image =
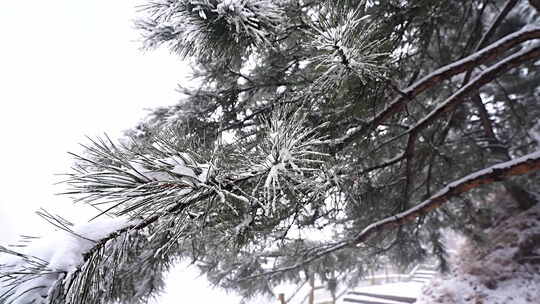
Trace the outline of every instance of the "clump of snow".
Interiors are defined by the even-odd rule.
[[[173,181],[179,179],[190,179],[193,181],[204,183],[208,177],[209,165],[205,164],[197,164],[188,154],[184,153],[181,155],[152,160],[152,162],[146,159],[134,160],[129,163],[130,169],[128,170],[130,174],[141,177],[151,181]]]
[[[540,121],[538,121],[529,131],[530,136],[534,139],[539,147],[540,145]]]
[[[216,11],[221,15],[225,15],[229,12],[226,11],[229,11],[233,13],[237,13],[241,12],[244,7],[244,3],[241,2],[243,1],[233,0],[224,0],[220,3],[216,5]]]
[[[76,270],[84,261],[84,254],[90,250],[98,242],[118,230],[137,224],[136,222],[123,217],[109,219],[98,219],[88,223],[71,227],[71,231],[56,231],[47,236],[34,241],[31,245],[25,248],[22,253],[39,261],[44,266],[40,269],[34,269],[35,276],[26,274],[31,265],[23,258],[5,253],[0,253],[0,267],[13,273],[12,278],[17,277],[20,281],[13,290],[9,280],[0,281],[0,299],[12,304],[43,303],[54,284]]]
[[[247,229],[249,225],[253,222],[253,218],[251,215],[247,214],[244,217],[244,218],[241,223],[238,224],[234,229],[236,235],[240,234],[243,230]]]
[[[416,303],[421,304],[433,303],[446,304],[466,304],[481,303],[500,304],[507,303],[520,304],[537,303],[540,296],[540,203],[530,209],[517,215],[506,218],[492,228],[487,231],[489,243],[487,247],[475,248],[471,242],[462,243],[452,259],[454,263],[451,273],[443,277],[436,278],[430,285],[425,287],[422,294]]]
[[[112,233],[135,223],[123,217],[109,219],[100,218],[93,221],[73,228],[73,233],[65,232],[61,232],[61,238],[57,240],[58,247],[56,247],[49,261],[49,268],[55,271],[70,272],[75,270],[77,266],[81,265],[83,261],[83,254],[88,251],[100,240],[106,237]]]
[[[205,1],[190,1],[194,6],[192,10],[198,14],[201,19],[208,20],[209,17],[208,12],[212,12],[217,14],[219,18],[225,20],[229,25],[230,29],[237,33],[234,37],[237,42],[241,39],[240,34],[242,33],[256,39],[259,42],[265,42],[267,33],[263,30],[261,24],[271,27],[278,23],[281,18],[282,13],[274,1],[254,0],[221,0],[216,2],[207,0]]]

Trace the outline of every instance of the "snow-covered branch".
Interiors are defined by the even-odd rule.
[[[465,86],[460,89],[438,106],[430,113],[423,118],[416,124],[409,129],[408,133],[417,133],[419,129],[424,129],[443,113],[448,112],[455,108],[456,106],[465,101],[465,97],[494,79],[499,75],[529,60],[539,58],[540,56],[540,44],[538,46],[523,50],[506,58],[500,62],[486,69],[472,80]]]
[[[216,149],[207,159],[189,148],[189,143],[176,133],[170,142],[166,132],[157,134],[152,145],[142,146],[134,142],[129,145],[118,145],[107,139],[91,140],[92,144],[86,146],[86,156],[74,155],[78,163],[73,173],[69,174],[67,182],[71,187],[67,194],[79,196],[79,200],[102,210],[98,216],[128,216],[121,224],[102,227],[96,222],[90,222],[84,230],[70,228],[60,220],[45,214],[46,219],[57,224],[67,235],[59,242],[65,242],[69,247],[54,246],[50,249],[51,255],[43,258],[39,268],[22,276],[20,271],[34,265],[35,261],[28,257],[21,260],[14,271],[7,270],[6,275],[10,281],[8,286],[0,285],[6,304],[20,304],[19,299],[51,299],[52,303],[61,299],[75,299],[73,303],[82,303],[86,296],[100,300],[100,295],[82,290],[93,280],[94,272],[111,261],[103,252],[113,250],[119,252],[115,258],[124,259],[123,254],[128,254],[131,245],[123,240],[135,234],[146,238],[150,231],[156,230],[158,235],[163,234],[160,241],[150,245],[153,256],[165,255],[189,234],[202,229],[212,229],[216,226],[225,227],[223,234],[238,237],[254,222],[261,222],[272,216],[281,217],[287,212],[296,213],[282,197],[284,192],[307,193],[323,193],[328,182],[323,178],[319,182],[312,179],[324,177],[320,170],[322,154],[313,149],[320,141],[316,129],[307,129],[303,126],[304,118],[299,112],[291,113],[285,110],[281,110],[268,121],[269,126],[261,129],[262,140],[232,144],[235,151],[243,151],[236,155],[237,161],[220,164],[223,154],[228,154],[232,148]],[[2,250],[7,254],[14,255],[11,251]],[[148,239],[160,239],[149,235]],[[310,189],[315,184],[317,191]],[[220,217],[228,218],[224,222]]]
[[[404,135],[408,135],[407,145],[405,151],[397,155],[392,159],[399,160],[406,156],[409,164],[409,159],[414,157],[415,144],[418,137],[419,132],[425,129],[443,114],[451,111],[460,104],[466,101],[466,97],[475,92],[484,85],[489,83],[503,73],[523,63],[532,59],[540,58],[540,45],[538,46],[523,50],[506,58],[500,62],[488,68],[482,72],[472,80],[444,101],[428,114],[402,134],[398,135],[398,138]],[[408,175],[407,180],[411,178]]]
[[[273,269],[266,272],[243,278],[241,280],[247,280],[263,276],[270,276],[277,273],[290,271],[299,269],[312,262],[340,250],[347,248],[360,246],[366,242],[377,233],[404,225],[419,217],[427,214],[441,206],[452,198],[458,196],[481,186],[497,182],[509,177],[527,174],[540,169],[540,150],[533,153],[477,171],[466,176],[449,184],[427,200],[404,212],[386,218],[371,224],[364,229],[353,238],[340,241],[322,250],[316,252],[298,263],[291,266]]]
[[[221,0],[217,1],[203,0],[198,1],[188,0],[175,1],[161,0],[152,2],[142,7],[144,11],[148,13],[148,17],[137,22],[137,26],[143,33],[145,46],[150,49],[163,44],[170,44],[172,49],[182,56],[201,56],[208,57],[237,56],[244,52],[246,48],[254,46],[270,46],[271,37],[277,32],[283,17],[282,9],[276,1],[260,0]]]
[[[374,223],[367,227],[355,237],[353,243],[358,244],[367,241],[370,237],[379,232],[388,229],[400,226],[409,222],[438,208],[452,198],[465,193],[480,186],[490,184],[512,176],[522,175],[530,173],[540,169],[540,150],[530,154],[477,171],[451,183],[428,199],[414,207],[406,211]]]
[[[86,259],[86,255],[104,240],[112,238],[119,231],[128,230],[138,223],[123,217],[113,219],[101,219],[81,225],[71,227],[67,230],[60,230],[44,238],[35,240],[21,253],[0,246],[0,253],[5,254],[0,262],[0,303],[24,304],[29,303],[41,303],[51,296],[54,285],[63,280],[69,281],[68,275],[76,272]]]
[[[389,166],[407,158],[414,157],[414,145],[420,131],[424,130],[443,114],[449,112],[457,106],[467,100],[466,97],[475,92],[483,86],[489,83],[503,73],[523,63],[536,58],[540,58],[540,46],[529,48],[509,56],[500,62],[490,67],[483,71],[472,80],[448,98],[428,114],[406,131],[398,135],[389,141],[393,141],[398,138],[408,135],[407,146],[405,150],[386,162],[370,167],[361,171],[361,174]]]
[[[540,27],[536,26],[527,26],[519,31],[508,35],[488,46],[464,58],[446,66],[440,68],[419,80],[407,88],[402,90],[403,94],[395,98],[386,108],[360,127],[354,129],[350,132],[340,138],[331,141],[334,150],[339,151],[353,141],[359,137],[374,129],[386,120],[396,113],[402,110],[407,103],[426,90],[454,76],[493,60],[511,48],[525,41],[540,38]]]

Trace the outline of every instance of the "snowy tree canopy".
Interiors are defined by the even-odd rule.
[[[450,227],[471,235],[479,233],[478,213],[486,207],[474,202],[495,187],[507,192],[523,210],[535,204],[540,165],[538,130],[540,83],[540,19],[536,1],[476,1],[254,0],[148,0],[137,23],[146,48],[167,47],[193,65],[196,87],[181,83],[178,105],[156,109],[120,141],[104,138],[90,139],[82,155],[74,155],[76,166],[66,176],[67,194],[98,209],[95,221],[79,226],[42,210],[41,215],[60,229],[57,240],[42,239],[36,243],[59,244],[46,250],[0,248],[0,303],[143,303],[163,288],[162,274],[176,261],[187,260],[197,265],[213,284],[242,293],[247,298],[259,293],[271,293],[274,286],[285,281],[300,282],[316,277],[341,290],[387,260],[403,268],[428,256],[436,256],[444,269],[446,254],[440,240],[440,229]]]

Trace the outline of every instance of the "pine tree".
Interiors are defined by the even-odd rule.
[[[179,259],[195,263],[211,282],[249,297],[258,293],[271,293],[272,287],[284,281],[299,282],[315,277],[344,289],[387,259],[402,267],[435,254],[445,266],[441,228],[450,227],[471,234],[480,233],[478,214],[492,207],[476,203],[496,187],[504,187],[524,210],[537,202],[539,175],[530,173],[540,169],[539,105],[540,20],[537,1],[359,0],[155,0],[142,7],[142,15],[137,22],[147,48],[166,46],[193,65],[196,87],[181,85],[182,99],[176,106],[157,109],[144,121],[119,142],[104,137],[90,140],[83,155],[74,155],[77,166],[67,176],[68,194],[100,210],[96,221],[77,226],[44,210],[39,213],[62,231],[63,242],[40,256],[0,247],[0,252],[13,257],[0,265],[0,303],[142,303],[163,288],[163,273]]]

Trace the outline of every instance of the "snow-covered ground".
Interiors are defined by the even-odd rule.
[[[424,284],[425,283],[413,282],[398,282],[396,283],[391,283],[379,285],[369,286],[362,287],[353,289],[356,291],[372,293],[389,295],[393,295],[407,297],[418,297]]]
[[[356,292],[368,293],[373,294],[393,296],[412,298],[417,298],[420,294],[424,283],[414,282],[399,282],[395,283],[389,283],[380,285],[366,286],[352,289]],[[346,295],[341,298],[338,304],[350,303],[343,300],[346,298],[353,298],[356,300],[362,300],[371,301],[376,300],[372,297],[360,295]],[[380,302],[391,304],[403,304],[403,302],[399,302],[390,300],[376,299],[379,303]]]
[[[476,247],[471,242],[463,242],[453,259],[453,268],[451,273],[433,280],[428,288],[424,289],[416,304],[471,304],[478,303],[501,304],[505,303],[520,304],[540,303],[540,204],[537,205],[526,211],[513,216],[505,215],[491,228],[487,232],[488,246]]]
[[[374,285],[358,286],[360,287],[342,289],[338,286],[336,294],[337,299],[336,304],[342,304],[349,303],[345,299],[376,301],[390,304],[394,304],[399,302],[389,300],[377,299],[372,297],[355,294],[353,293],[368,293],[372,294],[412,298],[416,298],[421,294],[422,288],[427,284],[424,282],[408,281],[404,282],[382,283]],[[288,304],[304,304],[308,303],[308,299],[311,288],[309,284],[297,285],[286,284],[278,287],[273,290],[276,295],[283,293]],[[314,303],[332,303],[332,296],[330,291],[326,288],[322,287],[317,287],[314,292]],[[258,304],[269,303],[268,299],[255,299],[249,304]],[[365,283],[368,284],[370,280],[366,280]],[[279,299],[271,299],[276,302]],[[321,286],[316,283],[315,286]]]

